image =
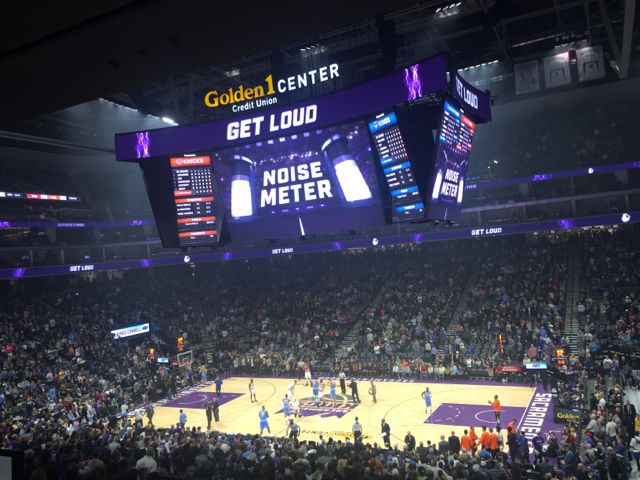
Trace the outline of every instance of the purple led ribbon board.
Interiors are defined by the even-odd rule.
[[[166,156],[221,148],[281,135],[291,135],[307,130],[343,122],[387,109],[391,106],[435,92],[445,90],[447,86],[445,63],[445,56],[439,55],[409,67],[406,72],[402,70],[372,81],[353,87],[284,107],[258,111],[253,114],[200,124],[140,132],[117,134],[115,138],[116,160],[121,161],[135,161],[142,158]],[[302,111],[306,112],[308,122],[282,130],[282,120]],[[240,127],[253,129],[250,136],[230,138],[229,130],[231,122],[237,122]]]
[[[375,245],[379,246],[409,243],[419,243],[516,234],[563,229],[640,222],[640,212],[631,212],[624,214],[610,214],[564,219],[558,219],[481,228],[454,228],[416,234],[407,234],[382,237],[375,239],[368,238],[344,239],[340,241],[299,244],[284,248],[255,248],[230,251],[220,251],[204,254],[191,255],[190,262],[197,263],[249,259],[284,254],[298,254],[324,252],[354,248],[367,248]],[[0,269],[0,279],[16,279],[26,277],[61,275],[76,273],[179,265],[183,264],[183,256],[178,256],[149,259],[137,259],[78,265],[54,265]]]

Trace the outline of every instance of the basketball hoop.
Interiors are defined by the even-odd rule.
[[[193,352],[191,349],[190,351],[184,352],[177,355],[177,362],[179,367],[183,367],[190,368],[193,363]]]

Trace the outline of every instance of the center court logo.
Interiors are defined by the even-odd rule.
[[[322,418],[328,418],[334,416],[338,418],[341,418],[355,409],[359,405],[351,402],[343,403],[345,397],[341,395],[336,395],[336,402],[331,402],[329,398],[325,396],[325,404],[317,404],[313,397],[306,397],[299,400],[300,404],[300,411],[304,417],[318,415]],[[282,409],[275,413],[283,413]]]

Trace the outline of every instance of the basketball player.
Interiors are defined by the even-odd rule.
[[[332,403],[335,403],[336,399],[336,384],[335,380],[331,380],[330,385],[330,396]]]
[[[296,384],[297,384],[297,380],[294,379],[293,381],[289,383],[288,388],[288,395],[290,399],[296,398],[295,397],[294,392]]]
[[[377,388],[373,381],[371,381],[370,384],[369,393],[372,397],[373,402],[374,404],[377,403],[377,399],[376,395],[377,391]]]
[[[288,395],[285,395],[284,399],[283,400],[283,412],[285,417],[285,421],[286,421],[290,414],[290,401]]]
[[[259,413],[260,425],[260,435],[264,434],[263,433],[264,429],[268,429],[267,430],[270,435],[270,429],[268,421],[269,415],[264,406],[262,406],[262,408]]]
[[[488,402],[492,407],[493,408],[497,424],[500,424],[500,420],[501,408],[500,402],[498,398],[498,395],[494,395],[494,401],[489,400]]]
[[[290,408],[292,413],[294,417],[298,417],[301,418],[302,416],[299,401],[294,398],[290,400]]]
[[[319,398],[320,402],[324,405],[324,393],[325,385],[323,380],[321,379],[319,382],[318,386],[319,390]]]
[[[304,373],[306,384],[307,387],[310,384],[312,377],[309,365],[307,364],[305,364],[304,369]]]
[[[422,394],[422,397],[425,401],[426,413],[428,418],[431,416],[432,412],[432,404],[431,393],[428,387],[427,386],[425,390]]]
[[[250,397],[251,403],[257,403],[257,400],[255,390],[255,385],[253,379],[250,379],[249,386]]]

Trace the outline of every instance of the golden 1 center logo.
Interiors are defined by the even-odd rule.
[[[221,94],[218,90],[209,90],[204,96],[204,102],[207,107],[212,108],[231,105],[232,112],[241,112],[265,106],[273,105],[278,103],[277,93],[284,94],[296,90],[307,88],[311,86],[339,78],[339,67],[337,63],[322,67],[274,81],[272,73],[265,77],[264,84],[248,87],[241,85],[237,87],[231,87]]]

